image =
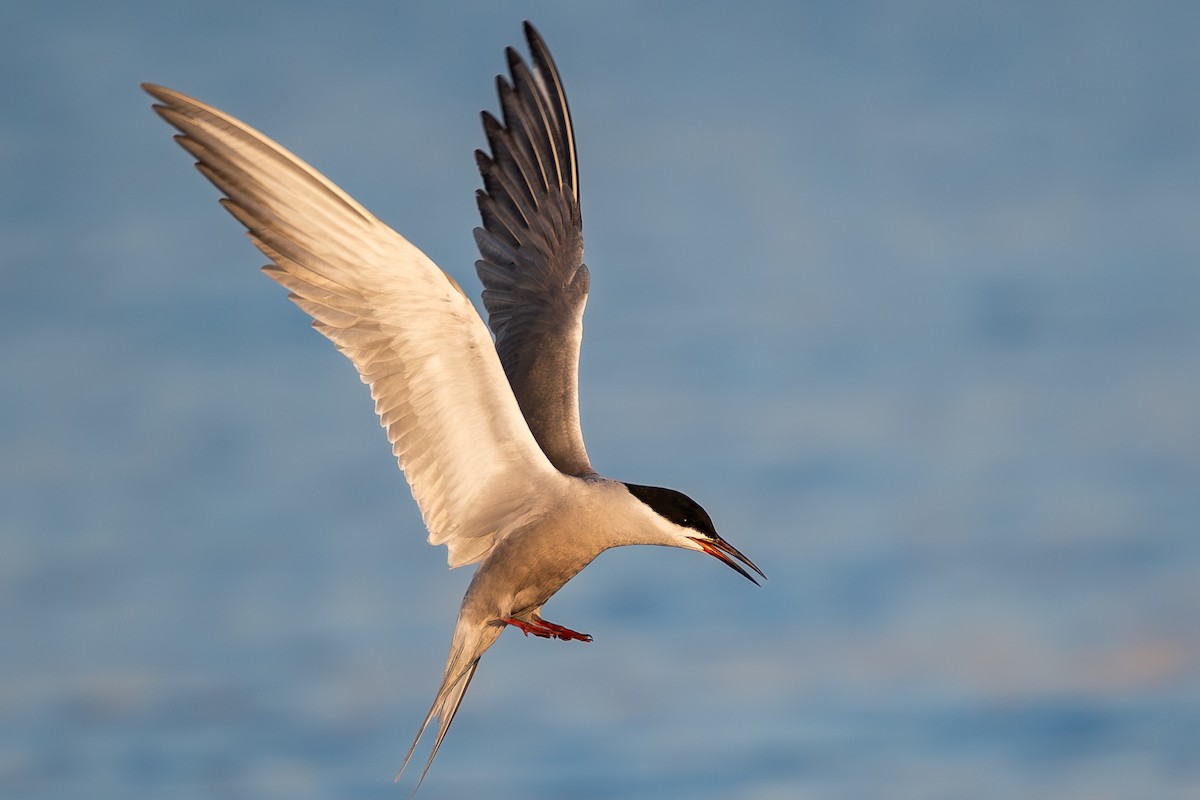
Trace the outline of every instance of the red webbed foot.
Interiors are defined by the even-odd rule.
[[[577,641],[590,642],[594,640],[591,635],[580,633],[556,624],[548,622],[538,617],[533,618],[529,621],[524,621],[509,617],[500,621],[518,628],[527,636],[531,634],[544,638],[558,639],[564,641]]]

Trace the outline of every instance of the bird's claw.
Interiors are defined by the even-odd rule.
[[[548,622],[539,618],[531,621],[524,621],[510,617],[500,620],[506,624],[516,627],[526,636],[531,634],[543,638],[558,639],[564,641],[577,641],[590,642],[594,640],[591,635],[580,633],[556,624]]]

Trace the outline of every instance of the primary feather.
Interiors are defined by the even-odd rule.
[[[502,123],[485,111],[481,118],[492,155],[477,150],[476,158],[485,186],[476,195],[484,227],[474,231],[481,258],[475,264],[484,288],[482,296],[498,352],[514,394],[534,436],[551,463],[566,475],[593,475],[581,432],[578,407],[578,363],[590,273],[584,263],[576,152],[570,114],[558,72],[540,35],[527,22],[525,28],[533,65],[529,67],[511,47],[506,52],[512,83],[499,76],[496,83],[503,114]]]

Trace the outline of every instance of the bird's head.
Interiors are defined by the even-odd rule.
[[[716,558],[757,585],[758,581],[741,566],[742,563],[766,580],[765,574],[752,562],[718,534],[709,515],[699,504],[683,493],[666,488],[645,486],[625,483],[626,488],[633,496],[663,519],[671,530],[672,540],[668,544],[704,552]]]

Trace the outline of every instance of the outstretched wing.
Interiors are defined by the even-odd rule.
[[[222,112],[162,86],[142,86],[157,100],[156,113],[182,133],[175,140],[197,159],[197,169],[226,195],[220,203],[246,227],[253,241],[273,263],[264,268],[269,277],[290,290],[290,299],[315,319],[313,325],[353,362],[375,401],[375,407],[427,525],[431,545],[447,544],[450,567],[476,562],[490,551],[496,538],[536,511],[537,488],[559,476],[536,444],[511,393],[485,325],[457,284],[416,248],[305,163],[263,135]]]
[[[511,47],[506,51],[512,84],[497,76],[503,123],[485,111],[481,116],[491,153],[475,152],[485,187],[476,194],[484,228],[474,231],[481,258],[475,265],[484,286],[483,299],[504,371],[532,433],[550,461],[566,475],[592,474],[580,427],[578,405],[578,362],[589,277],[584,261],[575,143],[568,106],[559,74],[539,33],[526,21],[525,30],[532,57],[530,68]]]

